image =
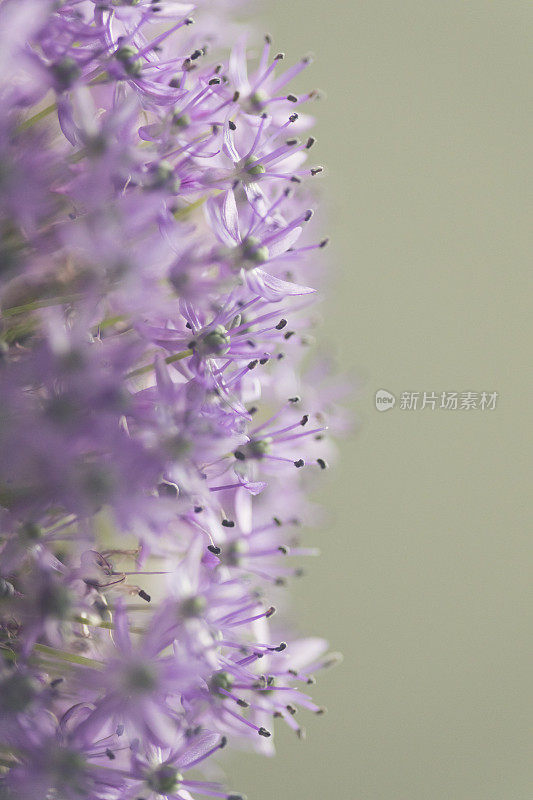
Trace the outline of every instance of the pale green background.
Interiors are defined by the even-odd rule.
[[[309,733],[305,744],[280,727],[278,757],[273,761],[248,756],[230,764],[233,783],[254,800],[532,800],[533,794],[533,635],[532,592],[533,537],[528,525],[531,431],[528,214],[531,210],[531,59],[533,3],[516,0],[359,0],[350,3],[319,0],[272,0],[264,9],[265,29],[274,35],[274,47],[295,57],[312,49],[317,60],[298,87],[320,85],[329,99],[319,108],[317,160],[328,165],[327,182],[337,279],[326,336],[335,341],[346,370],[365,379],[364,391],[353,406],[363,421],[359,433],[341,448],[342,464],[331,475],[322,501],[338,508],[332,529],[310,534],[325,552],[297,588],[297,613],[305,630],[323,632],[345,655],[344,665],[321,678],[314,694],[330,708],[326,718],[301,715]],[[373,406],[374,390],[384,387],[398,394],[405,390],[495,390],[501,394],[494,412],[376,412]]]

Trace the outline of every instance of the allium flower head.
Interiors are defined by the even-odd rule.
[[[321,379],[327,372],[307,366],[317,280],[326,240],[314,232],[315,180],[323,168],[308,161],[315,139],[307,133],[313,119],[303,111],[319,93],[291,94],[289,82],[309,64],[307,56],[288,68],[267,35],[257,51],[257,35],[231,18],[236,3],[163,0],[2,0],[0,10],[0,313],[0,798],[23,800],[130,800],[155,798],[241,797],[210,779],[219,752],[227,745],[272,753],[277,718],[304,736],[294,716],[298,707],[322,714],[306,692],[316,670],[334,663],[322,638],[290,640],[286,621],[275,611],[292,579],[302,574],[301,559],[317,553],[300,541],[303,526],[316,514],[308,494],[333,453],[327,430],[335,420],[335,389]]]

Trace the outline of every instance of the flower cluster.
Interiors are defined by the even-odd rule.
[[[335,662],[321,638],[287,640],[287,628],[272,619],[291,578],[301,574],[300,558],[315,552],[300,544],[300,527],[317,518],[308,498],[310,482],[326,468],[330,446],[326,430],[338,424],[334,381],[326,367],[312,367],[308,357],[321,254],[327,240],[313,233],[314,177],[322,168],[307,161],[314,142],[306,109],[318,93],[291,94],[287,84],[307,66],[307,57],[285,70],[267,35],[255,54],[224,1],[118,0],[2,0],[0,10],[0,416],[0,798],[10,800],[148,800],[152,798],[241,797],[222,787],[216,753],[228,743],[271,754],[274,717],[303,735],[295,717],[298,707],[322,713],[304,691],[316,670]]]

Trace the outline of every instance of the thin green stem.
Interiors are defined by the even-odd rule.
[[[19,131],[23,131],[29,129],[38,122],[57,110],[57,104],[54,102],[40,111],[35,114],[31,117],[21,123],[18,127]]]
[[[164,360],[167,365],[189,357],[193,354],[193,349],[188,349],[167,357]],[[155,364],[151,363],[138,368],[128,373],[125,377],[129,378],[136,377],[150,372],[155,368]]]
[[[207,198],[203,197],[195,201],[180,208],[173,212],[173,217],[177,220],[188,216],[190,212],[200,207],[205,203],[206,199]]]
[[[87,626],[92,627],[97,627],[102,628],[108,630],[115,630],[115,623],[102,621],[103,622],[94,622],[80,615],[74,617],[74,621]],[[140,634],[144,634],[145,631],[141,628],[134,627],[130,627],[129,630],[134,633]]]
[[[70,156],[69,159],[70,163],[79,163],[82,159],[86,157],[88,150],[87,148],[83,147]]]
[[[104,666],[103,663],[96,660],[79,655],[60,650],[43,644],[38,643],[34,645],[34,650],[46,656],[71,663],[83,666],[87,666],[100,669]]]
[[[66,517],[57,521],[53,524],[48,527],[42,529],[44,534],[53,534],[57,532],[63,528],[69,527],[77,522],[77,518],[74,514]]]
[[[73,621],[91,627],[97,627],[102,628],[108,630],[113,630],[116,628],[112,622],[104,622],[106,621],[99,622],[95,622],[91,621],[87,618],[81,615],[77,615],[73,617]]]
[[[92,79],[87,85],[91,86],[97,85],[109,82],[110,78],[109,77],[109,73],[105,71],[99,75]]]
[[[73,294],[60,297],[32,301],[23,305],[15,306],[6,309],[2,309],[1,314],[4,317],[11,317],[23,313],[36,310],[42,308],[74,302],[82,298],[82,294]]]
[[[98,325],[94,326],[93,330],[96,332],[98,329],[103,330],[108,328],[120,322],[122,322],[128,319],[128,316],[125,314],[120,314],[114,316],[108,317],[102,320]]]

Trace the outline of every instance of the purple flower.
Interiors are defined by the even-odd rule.
[[[79,728],[85,735],[98,735],[111,724],[113,730],[118,725],[125,727],[131,740],[137,737],[160,745],[172,744],[180,727],[179,713],[168,704],[167,698],[184,692],[197,675],[197,665],[192,659],[180,660],[175,653],[165,656],[161,655],[164,645],[164,638],[157,632],[149,632],[137,642],[132,643],[127,614],[119,604],[113,616],[114,623],[113,636],[114,646],[94,668],[88,667],[82,671],[78,679],[83,683],[83,690],[91,689],[100,695],[93,710]]]
[[[296,219],[287,224],[280,215],[275,215],[275,208],[286,195],[285,193],[266,210],[261,212],[257,210],[257,203],[245,207],[244,211],[249,218],[243,230],[233,191],[229,189],[223,194],[221,203],[219,197],[209,199],[206,204],[206,212],[211,228],[219,240],[226,247],[217,249],[213,255],[213,260],[224,265],[231,272],[238,272],[252,294],[261,296],[270,301],[277,301],[291,297],[314,293],[314,289],[297,285],[273,276],[257,265],[261,264],[268,265],[273,260],[287,252],[297,240],[302,230],[301,226],[312,218],[312,210],[306,210]]]
[[[132,758],[132,778],[136,781],[132,797],[142,791],[155,799],[161,796],[181,800],[190,800],[190,790],[212,797],[233,798],[233,800],[242,800],[240,795],[229,795],[220,784],[211,782],[188,779],[186,773],[189,769],[194,768],[226,745],[227,740],[216,733],[191,731],[188,735],[177,736],[171,749],[162,750],[158,748],[140,757],[134,750]]]
[[[322,170],[306,162],[315,138],[304,133],[313,122],[299,107],[318,96],[315,90],[297,98],[287,84],[307,66],[307,57],[282,72],[283,53],[272,55],[268,36],[256,67],[250,69],[242,25],[231,21],[236,3],[133,0],[4,0],[0,9],[0,95],[4,111],[0,129],[0,451],[0,648],[1,796],[7,799],[124,800],[207,797],[241,798],[211,778],[210,766],[224,744],[244,744],[259,753],[272,753],[276,718],[303,735],[293,717],[298,706],[322,713],[302,688],[315,681],[311,673],[334,662],[321,638],[290,640],[286,618],[275,610],[285,586],[302,574],[301,559],[318,553],[304,544],[304,525],[319,518],[308,491],[335,452],[328,442],[329,411],[336,429],[344,430],[335,385],[322,367],[307,368],[316,290],[325,240],[313,233],[316,196],[300,184]]]

